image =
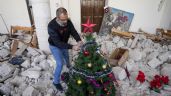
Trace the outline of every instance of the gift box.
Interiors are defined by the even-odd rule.
[[[118,48],[116,48],[112,53],[109,58],[109,63],[112,67],[119,66],[120,66],[124,63],[125,63],[128,58],[129,53],[128,49]]]

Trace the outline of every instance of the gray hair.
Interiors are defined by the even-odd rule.
[[[56,17],[58,17],[62,14],[66,15],[67,14],[67,10],[65,8],[61,7],[57,9],[56,12]]]

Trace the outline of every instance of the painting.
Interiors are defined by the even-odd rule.
[[[134,16],[134,14],[132,13],[121,10],[115,8],[109,7],[108,7],[104,9],[104,15],[103,19],[99,33],[99,34],[103,35],[108,34],[110,33],[112,28],[115,28],[117,30],[124,31],[128,31]]]

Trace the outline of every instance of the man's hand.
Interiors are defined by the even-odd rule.
[[[80,50],[80,46],[77,44],[78,45],[73,45],[72,49],[76,51]]]
[[[80,40],[77,45],[81,47],[83,44],[82,40],[81,42]]]

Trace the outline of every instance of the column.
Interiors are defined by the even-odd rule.
[[[48,23],[51,19],[50,10],[50,0],[30,0],[32,6],[34,19],[36,30],[36,32],[38,40],[38,45],[40,49],[46,52],[50,52],[49,49],[48,38],[48,34],[47,29]]]

